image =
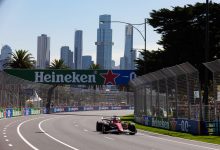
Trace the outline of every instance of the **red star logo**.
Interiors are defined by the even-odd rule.
[[[111,71],[113,70],[108,70],[108,72],[100,75],[105,79],[104,84],[108,84],[111,83],[113,85],[117,84],[115,83],[115,79],[121,74],[115,74]]]

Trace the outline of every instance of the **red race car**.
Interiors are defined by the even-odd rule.
[[[137,132],[135,125],[132,123],[126,122],[122,122],[120,119],[120,117],[114,116],[112,117],[106,118],[102,118],[101,121],[97,121],[96,126],[96,131],[101,132],[104,134],[109,133],[115,133],[119,134],[122,133],[126,133],[132,135],[136,134]]]

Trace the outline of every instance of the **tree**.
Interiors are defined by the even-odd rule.
[[[3,65],[10,68],[20,68],[25,69],[30,68],[28,69],[33,68],[34,68],[36,63],[35,59],[34,61],[32,55],[30,52],[29,54],[27,50],[18,50],[13,53],[11,53],[11,59],[9,59],[9,62]]]
[[[67,69],[69,68],[65,65],[63,60],[61,59],[57,60],[59,59],[54,59],[51,63],[50,67],[48,68],[53,69]]]
[[[145,73],[149,71],[154,71],[162,68],[171,66],[182,63],[188,61],[193,65],[201,72],[200,77],[203,84],[204,82],[204,67],[203,63],[205,62],[205,37],[206,7],[206,3],[197,3],[194,5],[186,5],[183,7],[173,7],[172,10],[167,9],[163,8],[158,11],[154,10],[150,13],[150,17],[147,22],[154,28],[157,33],[161,34],[161,38],[158,42],[163,48],[158,54],[153,51],[141,52],[146,55],[143,61],[137,60],[138,67],[137,72],[143,73],[143,70],[147,70]],[[209,16],[209,25],[210,29],[209,32],[210,38],[209,61],[211,61],[217,58],[220,58],[220,42],[220,22],[217,20],[220,20],[220,4],[214,3],[210,3]]]
[[[159,50],[158,51],[150,50],[152,51],[146,50],[144,50],[140,52],[143,57],[143,59],[139,58],[136,60],[135,61],[136,65],[137,64],[136,74],[139,75],[148,74],[146,73],[152,72],[161,68],[162,67],[164,67],[163,61],[162,57],[163,59],[163,51]]]
[[[89,69],[92,70],[99,70],[100,69],[100,65],[98,64],[91,64]],[[93,85],[93,91],[94,89],[93,97],[94,101],[93,99],[94,105],[96,102],[96,86],[98,85]]]
[[[50,112],[51,100],[54,89],[59,85],[57,84],[55,84],[51,86],[48,91],[47,98],[46,109],[46,113],[49,114]],[[53,69],[67,69],[69,68],[65,65],[63,60],[61,59],[58,60],[56,59],[52,61],[50,67],[48,68]]]
[[[98,64],[91,64],[89,68],[89,69],[93,70],[97,70],[100,69],[100,65]]]

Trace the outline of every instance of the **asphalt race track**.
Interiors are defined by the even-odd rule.
[[[101,116],[121,115],[130,114],[133,112],[130,110],[120,110],[118,111],[90,111],[82,112],[64,113],[45,115],[26,116],[0,120],[0,150],[220,150],[220,145],[209,144],[205,143],[181,139],[162,135],[139,131],[136,135],[128,135],[106,134],[102,134],[95,131],[96,120],[100,120]]]

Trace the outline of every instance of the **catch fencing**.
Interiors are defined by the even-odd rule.
[[[167,118],[174,118],[191,119],[198,120],[200,116],[201,92],[200,93],[199,75],[198,70],[193,67],[192,65],[187,62],[182,64],[167,68],[162,69],[142,76],[135,79],[130,82],[130,85],[133,87],[135,95],[135,115],[138,116],[147,115],[147,116]]]
[[[210,121],[217,120],[218,117],[220,117],[220,59],[217,59],[217,60],[210,62],[204,63],[205,66],[212,72],[213,78],[212,84],[213,86],[213,90],[212,95],[209,96],[209,105],[207,106],[208,108],[209,114],[207,119]]]

